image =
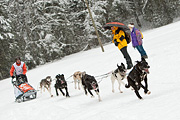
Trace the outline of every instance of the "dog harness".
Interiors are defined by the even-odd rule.
[[[136,67],[135,65],[135,69],[140,75],[141,80],[142,82],[147,74],[144,72],[140,72]]]
[[[116,72],[117,73],[119,73],[121,75],[122,79],[121,79],[122,81],[125,77],[127,75],[122,73],[117,69],[111,74],[115,74],[113,75],[117,78]]]

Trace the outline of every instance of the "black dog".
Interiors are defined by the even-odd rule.
[[[57,90],[59,89],[63,95],[64,97],[65,95],[65,93],[61,90],[64,89],[66,90],[66,97],[70,97],[68,92],[67,83],[65,80],[64,76],[62,73],[61,75],[60,74],[56,75],[56,81],[55,88],[57,97],[59,95]]]
[[[144,58],[141,58],[143,59],[139,62],[138,60],[137,63],[133,68],[132,70],[127,77],[128,85],[124,86],[127,88],[129,88],[131,85],[135,91],[136,94],[139,99],[143,99],[142,98],[139,93],[138,90],[142,87],[144,90],[145,94],[149,94],[152,93],[148,90],[147,75],[148,73],[149,75],[149,70],[148,70],[150,67]],[[145,86],[144,86],[140,83],[143,81],[145,82]]]
[[[88,91],[91,95],[91,97],[95,97],[94,96],[91,91],[92,90],[94,90],[98,96],[100,102],[101,100],[99,93],[99,89],[98,84],[95,78],[93,77],[95,76],[91,76],[87,74],[85,74],[85,71],[82,75],[82,84],[84,88],[85,93],[87,96],[87,89]]]

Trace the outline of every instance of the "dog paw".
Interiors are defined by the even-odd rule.
[[[116,91],[112,90],[113,93]]]
[[[145,91],[144,93],[149,95],[150,94],[152,93],[149,91]]]
[[[120,93],[123,93],[123,91],[120,91]]]
[[[103,100],[99,99],[99,103],[100,102]]]
[[[125,84],[125,87],[127,88],[131,87],[127,84]]]
[[[94,98],[94,96],[91,96],[91,98]]]
[[[50,96],[53,97],[53,95]]]
[[[150,92],[149,90],[147,93],[148,95],[152,93]]]
[[[141,100],[143,100],[143,98],[138,98]]]

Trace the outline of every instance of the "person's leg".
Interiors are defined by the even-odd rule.
[[[129,69],[133,67],[133,65],[130,57],[127,51],[127,47],[125,47],[120,50],[122,53],[126,61],[127,65],[127,69]]]
[[[144,49],[142,45],[141,44],[142,50],[143,57],[142,55],[142,57],[146,59],[147,57],[148,59],[148,57],[145,50]]]
[[[19,85],[20,84],[19,77],[21,76],[17,75],[16,76],[16,85]]]
[[[22,75],[24,82],[28,82],[27,77],[27,76],[22,74]]]
[[[28,76],[24,75],[25,79],[25,82],[28,82],[27,77]]]
[[[140,46],[136,46],[136,48],[139,52],[141,55],[141,57],[146,57],[147,59],[147,55],[142,45],[138,45]]]

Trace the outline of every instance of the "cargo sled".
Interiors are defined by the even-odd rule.
[[[19,103],[22,102],[29,100],[34,99],[36,98],[37,92],[27,81],[26,83],[22,76],[19,76],[16,81],[13,81],[13,79],[12,79],[12,83],[14,87],[15,101]]]

